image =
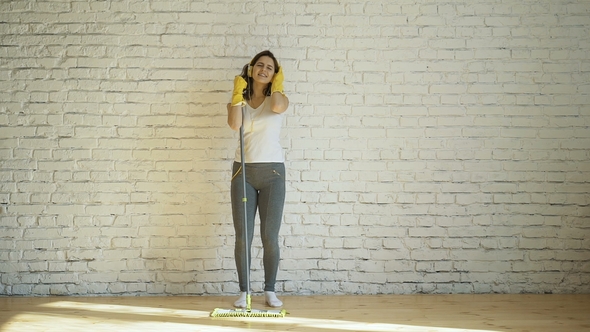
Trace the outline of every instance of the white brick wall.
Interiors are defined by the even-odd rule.
[[[2,1],[0,9],[0,295],[97,294],[231,294],[237,292],[229,193],[230,168],[238,137],[225,124],[225,107],[233,77],[256,52],[271,48],[284,65],[287,92],[291,100],[282,141],[287,152],[288,192],[282,237],[283,252],[277,290],[289,294],[590,292],[590,2],[583,0],[504,1],[498,0],[454,1],[273,1],[245,3],[237,1],[81,1]],[[254,242],[253,289],[260,292],[263,280],[260,241]]]

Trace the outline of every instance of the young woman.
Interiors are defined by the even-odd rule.
[[[231,185],[232,212],[236,236],[235,249],[235,257],[241,295],[234,303],[234,307],[245,308],[247,291],[246,276],[250,268],[250,261],[246,262],[244,232],[247,232],[248,244],[252,243],[256,210],[260,213],[260,230],[263,247],[263,260],[265,280],[264,289],[266,304],[272,307],[279,307],[283,304],[275,295],[275,286],[280,256],[278,237],[282,218],[285,196],[285,171],[283,151],[280,142],[280,132],[284,114],[290,102],[283,92],[283,72],[277,60],[270,51],[263,51],[255,56],[243,69],[241,74],[235,77],[231,103],[227,105],[229,126],[237,132],[244,122],[244,147],[246,175],[247,219],[247,230],[243,224],[244,204],[242,200],[243,191],[241,177],[241,152],[239,146],[236,152]],[[245,118],[242,119],[242,107],[246,107]]]

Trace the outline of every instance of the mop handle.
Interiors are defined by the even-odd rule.
[[[240,128],[240,144],[241,158],[242,180],[242,191],[243,195],[242,199],[243,205],[243,222],[244,230],[243,234],[244,238],[245,248],[244,248],[247,270],[245,274],[247,291],[246,289],[246,310],[251,311],[251,302],[250,279],[250,256],[248,238],[247,210],[246,182],[245,165],[245,152],[244,135],[245,113],[245,107],[243,104],[241,108],[242,114],[242,124]]]

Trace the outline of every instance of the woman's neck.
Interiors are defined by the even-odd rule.
[[[265,84],[260,84],[256,82],[254,82],[252,91],[252,95],[251,98],[258,98],[265,97],[265,95],[264,91],[267,85]]]

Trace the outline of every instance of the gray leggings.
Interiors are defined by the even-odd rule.
[[[251,247],[254,233],[254,224],[257,208],[260,214],[260,230],[263,247],[263,260],[265,279],[264,291],[274,291],[279,264],[280,256],[278,237],[281,224],[285,198],[285,167],[283,163],[247,163],[246,168],[247,225],[248,243]],[[241,164],[234,161],[233,168],[233,178],[231,182],[231,199],[236,241],[235,246],[235,258],[239,281],[240,290],[245,293],[248,288],[245,275],[249,270],[251,261],[246,264],[246,256],[244,238],[243,211],[244,207],[243,199]]]

